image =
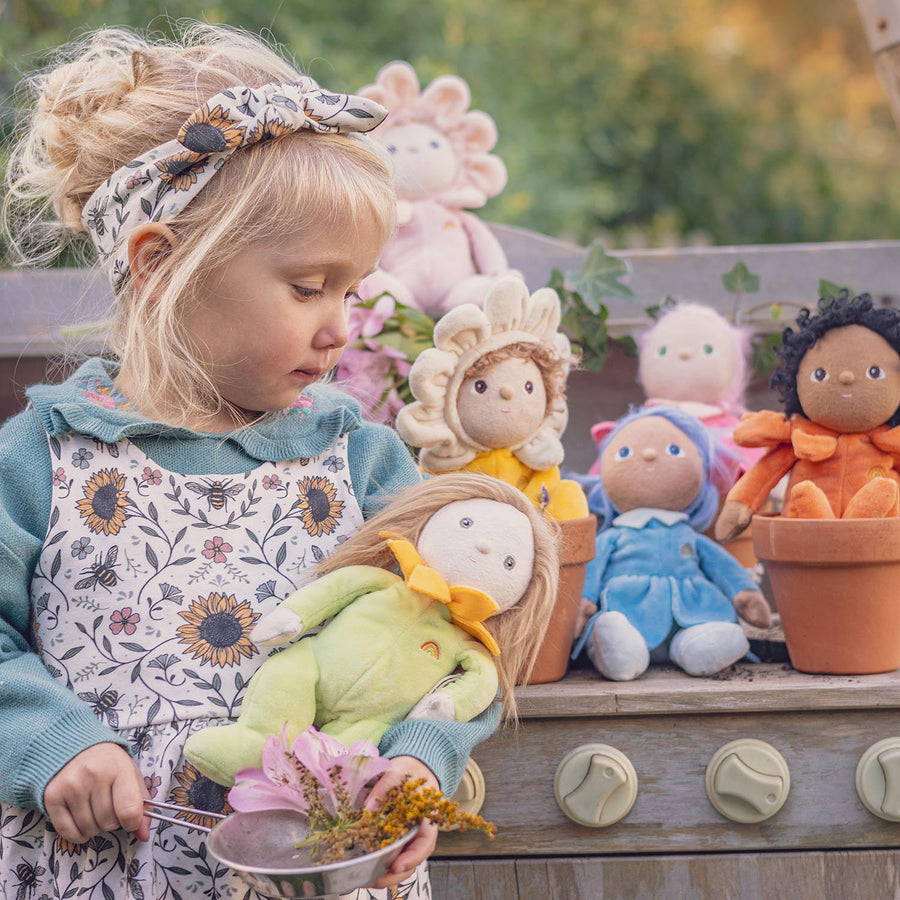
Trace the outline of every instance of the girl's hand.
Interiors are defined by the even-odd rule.
[[[387,873],[374,883],[373,888],[393,887],[412,875],[417,866],[431,855],[436,845],[438,834],[438,827],[429,820],[424,820],[417,835],[404,848]],[[377,800],[382,797],[393,787],[401,784],[407,780],[425,779],[425,784],[441,789],[432,771],[416,758],[405,756],[400,756],[391,760],[391,767],[376,783],[369,795],[365,805],[367,809],[377,810],[378,806]]]
[[[133,833],[139,841],[149,840],[149,820],[143,813],[143,800],[149,796],[141,773],[132,759],[124,749],[114,743],[101,743],[90,747],[78,754],[51,779],[44,793],[44,804],[53,827],[63,839],[76,843],[84,843],[100,832],[111,831],[121,828]]]

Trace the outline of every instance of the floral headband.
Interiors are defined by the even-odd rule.
[[[170,221],[193,200],[235,150],[304,129],[322,133],[371,131],[385,119],[388,110],[374,101],[358,96],[332,93],[320,88],[313,79],[303,76],[295,83],[271,83],[256,89],[238,85],[216,94],[186,120],[175,139],[153,148],[120,168],[95,190],[84,207],[82,219],[103,261],[114,258],[110,276],[114,289],[118,289],[128,276],[128,249],[122,237],[141,223]]]

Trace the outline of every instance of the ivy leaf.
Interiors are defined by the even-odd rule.
[[[733,294],[750,293],[755,293],[759,291],[760,283],[760,276],[750,272],[746,265],[743,261],[739,261],[732,270],[722,275],[722,282],[727,291]]]
[[[599,242],[590,245],[583,269],[578,273],[567,273],[567,278],[574,292],[580,295],[583,303],[593,314],[599,314],[602,307],[602,297],[615,297],[632,300],[636,298],[634,291],[620,280],[627,277],[630,270],[627,262],[621,258],[609,256]]]
[[[848,285],[840,285],[823,278],[819,280],[818,289],[818,296],[821,298],[836,298],[846,291],[850,297],[855,296],[852,288]]]

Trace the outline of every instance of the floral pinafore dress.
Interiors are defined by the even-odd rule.
[[[209,827],[216,823],[206,812],[229,812],[225,790],[200,774],[181,754],[188,735],[199,728],[231,722],[238,714],[247,681],[272,650],[257,648],[248,637],[256,621],[311,577],[315,564],[363,523],[348,474],[346,435],[318,457],[266,464],[241,475],[183,475],[164,470],[127,439],[111,445],[77,434],[50,438],[53,488],[50,523],[32,584],[35,648],[52,675],[92,706],[96,715],[128,741],[151,797],[188,808],[179,817]],[[0,805],[0,883],[8,900],[48,900],[75,896],[95,900],[178,900],[182,898],[259,898],[241,879],[207,854],[202,833],[153,820],[150,841],[142,844],[123,831],[100,834],[81,846],[61,839],[38,811]],[[397,889],[353,892],[353,898],[430,897],[426,873]]]

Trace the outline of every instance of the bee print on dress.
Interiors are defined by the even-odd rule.
[[[188,489],[207,499],[209,511],[227,509],[227,504],[231,498],[235,497],[245,489],[245,484],[234,485],[231,479],[221,480],[214,480],[205,478],[200,482],[191,481],[184,484]]]
[[[89,577],[80,580],[75,583],[75,590],[89,589],[94,590],[98,585],[102,587],[108,592],[118,583],[119,577],[115,571],[117,563],[118,547],[113,546],[107,550],[105,557],[100,553],[94,562],[80,573]]]

